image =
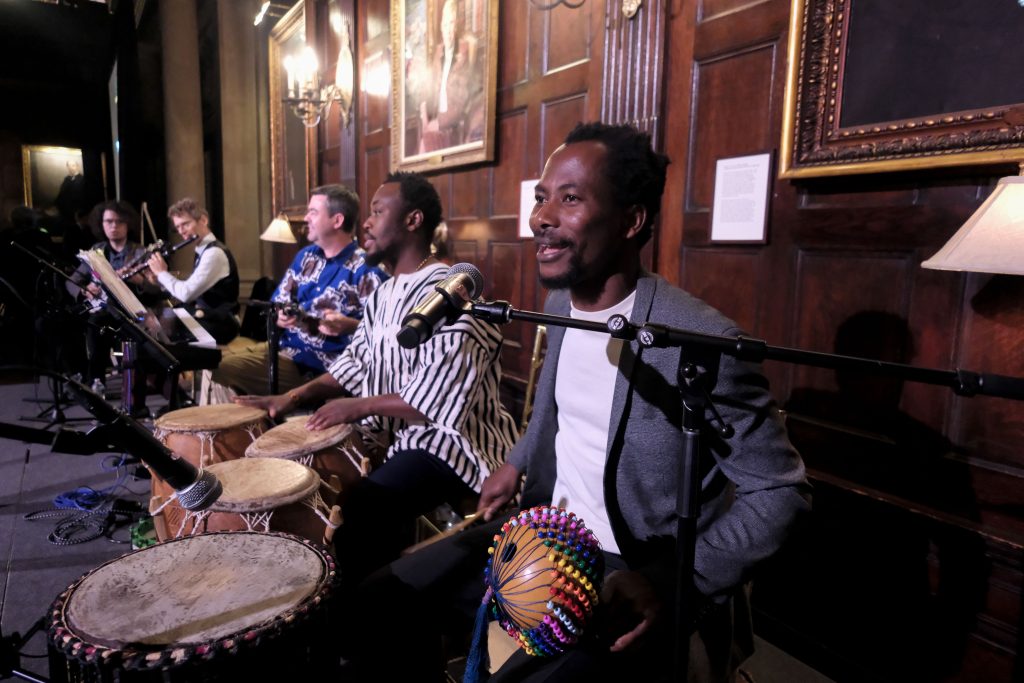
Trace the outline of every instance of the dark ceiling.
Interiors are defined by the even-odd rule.
[[[56,139],[82,137],[76,118],[92,118],[84,110],[95,111],[97,105],[106,112],[107,85],[114,58],[114,19],[105,4],[85,1],[75,3],[53,4],[23,0],[2,0],[0,4],[0,101],[0,128],[13,131],[28,142],[40,136]]]

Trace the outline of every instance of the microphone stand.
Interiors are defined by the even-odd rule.
[[[1024,379],[959,369],[948,371],[835,354],[772,346],[762,340],[742,335],[732,336],[702,334],[655,323],[632,324],[622,315],[614,315],[604,324],[554,315],[518,310],[505,301],[464,303],[463,311],[476,318],[498,324],[517,320],[606,333],[614,338],[634,340],[643,348],[682,348],[678,373],[683,412],[683,444],[677,492],[676,581],[676,602],[674,611],[675,645],[673,664],[676,681],[687,680],[690,633],[697,597],[693,582],[697,521],[699,514],[699,469],[700,437],[708,422],[705,412],[710,412],[718,425],[717,430],[724,439],[733,436],[733,428],[722,421],[710,398],[717,378],[719,361],[723,355],[758,363],[768,360],[825,368],[854,370],[897,377],[910,381],[948,387],[961,396],[983,395],[1024,401]]]
[[[64,393],[64,384],[62,380],[52,377],[48,377],[47,382],[51,392],[52,402],[49,407],[43,408],[35,417],[22,417],[24,421],[43,422],[47,423],[44,429],[75,420],[67,418],[62,408],[65,404]],[[39,282],[44,275],[44,270],[49,270],[69,282],[73,282],[70,276],[47,259],[24,246],[12,241],[10,245],[27,255],[43,268],[37,278],[37,291],[36,306],[38,306],[39,294]],[[54,364],[59,368],[63,354],[64,343],[58,342]],[[41,315],[52,315],[53,308],[47,307],[48,313],[40,313],[37,307],[33,307],[33,320],[38,320]],[[41,364],[39,351],[40,345],[36,343],[36,362]],[[39,403],[46,403],[42,399]]]

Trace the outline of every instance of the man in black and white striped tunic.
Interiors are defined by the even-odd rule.
[[[265,407],[273,417],[315,400],[330,399],[306,423],[315,430],[342,423],[360,423],[390,442],[387,462],[347,493],[343,514],[344,523],[336,536],[346,580],[353,580],[392,559],[409,543],[413,519],[443,502],[455,503],[479,492],[483,480],[502,465],[518,434],[513,420],[499,401],[501,333],[494,326],[465,316],[440,330],[416,349],[403,349],[395,339],[404,317],[445,278],[448,268],[432,257],[429,242],[441,218],[441,201],[432,185],[419,174],[401,173],[390,175],[375,193],[363,228],[367,264],[385,264],[395,276],[379,287],[367,301],[363,319],[344,353],[318,378],[281,396],[237,398],[237,402]]]

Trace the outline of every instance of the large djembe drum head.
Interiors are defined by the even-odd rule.
[[[335,566],[327,552],[297,537],[284,534],[245,532],[224,532],[175,539],[131,553],[101,566],[83,576],[56,599],[51,613],[49,633],[51,647],[66,656],[68,669],[95,680],[150,680],[149,673],[161,672],[161,680],[234,680],[228,672],[247,666],[258,672],[266,661],[296,657],[294,667],[298,671],[314,638],[301,630],[312,628],[308,621],[323,608],[335,580]],[[211,668],[224,670],[224,677],[210,675]]]
[[[492,614],[525,651],[533,655],[550,655],[559,653],[576,643],[593,614],[603,573],[603,558],[598,541],[580,518],[560,508],[542,506],[523,511],[504,524],[494,539],[485,579],[490,592]]]

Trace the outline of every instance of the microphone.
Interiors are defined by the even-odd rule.
[[[192,511],[206,509],[222,495],[222,485],[212,473],[197,468],[187,461],[177,457],[148,430],[137,421],[106,403],[102,398],[76,381],[65,379],[67,390],[72,393],[81,405],[106,426],[106,439],[119,448],[138,457],[175,490],[177,498],[183,508]]]
[[[469,304],[483,290],[483,276],[476,267],[468,263],[460,263],[452,266],[448,271],[447,277],[436,285],[433,292],[423,299],[402,321],[402,327],[396,336],[401,347],[412,349],[426,341],[445,323],[451,324],[468,309]]]

